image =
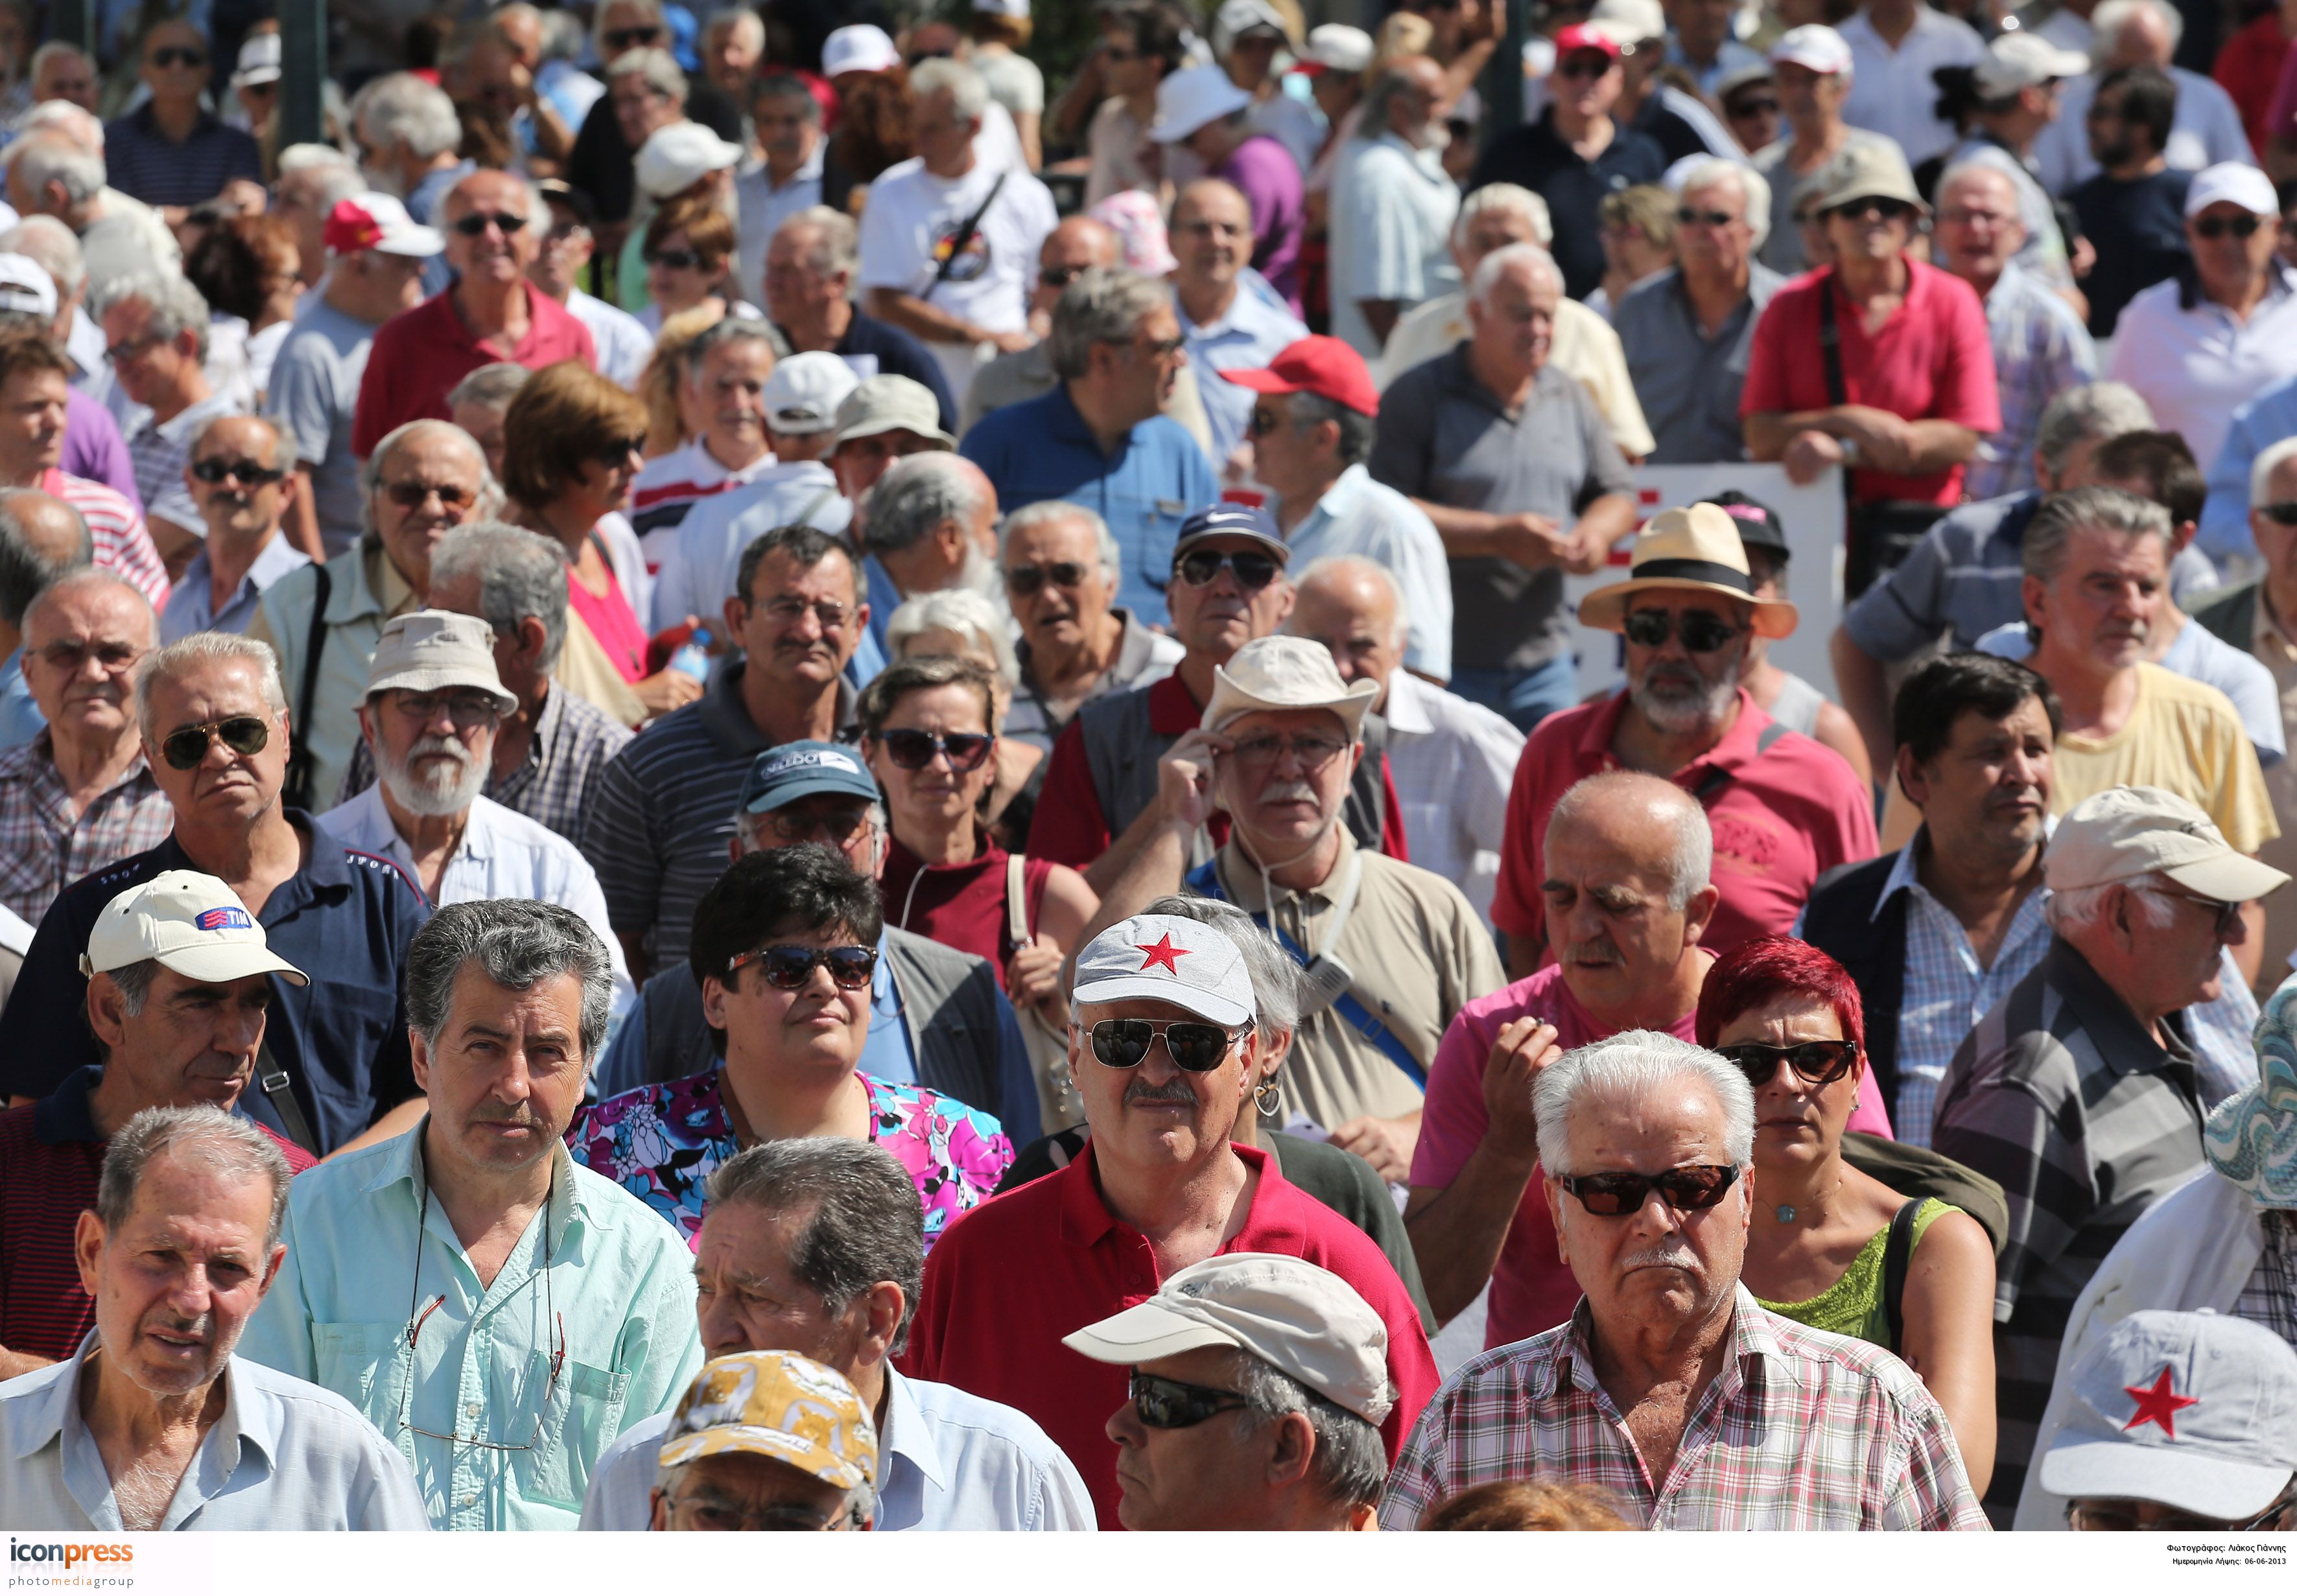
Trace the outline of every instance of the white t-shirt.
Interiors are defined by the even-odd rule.
[[[1916,6],[1914,25],[1895,50],[1881,38],[1863,9],[1837,29],[1849,49],[1853,65],[1852,86],[1841,108],[1845,122],[1895,139],[1910,168],[1946,151],[1955,139],[1955,129],[1934,113],[1938,92],[1931,74],[1941,67],[1974,67],[1988,57],[1985,44],[1968,23],[1923,4]]]
[[[1449,251],[1449,234],[1461,201],[1458,189],[1442,169],[1440,151],[1412,149],[1391,132],[1372,142],[1352,144],[1335,174],[1330,205],[1330,273],[1333,332],[1369,361],[1378,361],[1382,349],[1358,306],[1361,300],[1395,300],[1408,307],[1459,287],[1459,273]]]
[[[976,46],[972,62],[995,101],[1014,114],[1041,114],[1044,106],[1045,90],[1041,71],[1031,60],[1003,46]]]

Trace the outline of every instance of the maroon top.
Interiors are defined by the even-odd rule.
[[[953,865],[927,865],[897,839],[891,839],[880,884],[887,924],[988,961],[1002,991],[1006,976],[1006,964],[1016,949],[1007,932],[1007,851],[992,844],[973,860]],[[1024,858],[1025,919],[1033,934],[1037,931],[1052,861]]]
[[[353,423],[352,454],[362,461],[370,457],[381,440],[403,424],[423,418],[451,420],[446,395],[469,372],[506,358],[533,371],[570,358],[597,366],[595,344],[589,330],[558,301],[527,284],[530,329],[507,356],[480,341],[455,309],[449,289],[385,322],[375,333],[361,383]]]

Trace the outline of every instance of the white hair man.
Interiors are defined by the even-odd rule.
[[[117,278],[153,271],[179,270],[182,253],[171,232],[151,208],[108,185],[101,126],[78,107],[53,101],[52,107],[36,107],[16,143],[8,147],[7,191],[9,202],[21,216],[50,215],[65,223],[79,240],[91,281],[98,289]]]
[[[307,292],[318,288],[330,263],[325,226],[336,204],[366,190],[368,185],[353,161],[331,144],[301,144],[286,146],[279,154],[269,213],[288,223],[294,232],[299,260],[299,275]],[[311,301],[307,296],[301,306],[307,310]]]
[[[760,317],[727,316],[693,339],[679,355],[682,413],[703,422],[691,441],[647,461],[632,489],[631,526],[649,546],[649,565],[661,564],[659,547],[675,541],[677,528],[696,503],[741,487],[777,465],[764,394],[777,361],[771,326]]]
[[[351,130],[358,148],[360,169],[368,187],[400,199],[417,222],[427,223],[440,199],[455,180],[475,167],[458,156],[463,133],[450,97],[435,84],[406,71],[385,74],[363,86],[349,104]]]
[[[77,370],[73,379],[75,390],[100,400],[108,395],[115,380],[105,360],[106,342],[86,309],[88,276],[81,244],[70,227],[54,216],[29,215],[0,234],[0,253],[22,255],[47,274],[58,300],[53,334],[62,342]],[[115,420],[109,432],[119,432]],[[132,467],[125,481],[132,482]],[[68,440],[67,457],[73,452]],[[74,474],[89,474],[85,468]]]
[[[0,750],[14,749],[36,738],[45,722],[22,670],[23,624],[32,603],[47,585],[73,567],[92,564],[94,546],[87,524],[70,505],[36,489],[0,489],[0,647],[7,651],[0,659]]]
[[[1000,531],[999,564],[1004,595],[1021,634],[1016,645],[1019,675],[1001,736],[1032,743],[1047,753],[1085,703],[1104,695],[1148,685],[1169,672],[1186,652],[1179,639],[1154,629],[1113,602],[1121,575],[1121,550],[1105,522],[1091,509],[1053,498],[1008,514]]]
[[[2084,132],[2102,78],[2121,67],[2145,66],[2167,72],[2176,90],[2171,133],[2161,151],[2172,169],[2195,171],[2227,160],[2255,161],[2261,156],[2247,139],[2242,113],[2224,87],[2208,72],[2193,70],[2171,61],[2184,36],[2185,16],[2175,4],[2155,0],[2104,0],[2090,12],[2086,25],[2073,6],[2060,5],[2040,29],[2042,37],[2089,57],[2089,70],[2070,78],[2061,88],[2059,119],[2038,139],[2032,154],[2041,182],[2051,193],[2062,196],[2101,170]]]
[[[940,362],[915,335],[863,312],[853,301],[859,266],[859,230],[853,218],[819,203],[792,210],[759,249],[763,263],[757,273],[745,272],[745,287],[762,281],[762,302],[787,350],[799,353],[821,352],[851,360],[861,371],[874,359],[878,374],[902,376],[926,388],[934,399],[943,430],[957,432],[958,408]],[[977,374],[974,388],[964,391],[969,403],[981,383]],[[1086,220],[1077,217],[1063,227]]]
[[[172,576],[179,576],[205,536],[205,528],[185,469],[193,443],[209,421],[240,409],[236,396],[213,389],[204,369],[209,350],[210,309],[200,291],[182,277],[152,275],[113,281],[96,296],[91,309],[106,339],[111,364],[127,396],[148,412],[125,437],[152,539]]]
[[[998,505],[995,491],[976,465],[947,451],[928,451],[893,461],[869,492],[871,507],[863,541],[902,600],[952,588],[983,588],[992,578],[990,565],[997,547]]]

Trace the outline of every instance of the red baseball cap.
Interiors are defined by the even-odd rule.
[[[1377,416],[1380,394],[1363,358],[1344,341],[1331,336],[1312,335],[1285,347],[1265,369],[1223,369],[1219,374],[1231,383],[1262,393],[1286,394],[1306,391],[1335,401],[1368,416]]]
[[[1614,61],[1619,60],[1623,53],[1620,45],[1601,25],[1592,23],[1576,23],[1560,29],[1553,37],[1555,57],[1558,62],[1577,52],[1592,50],[1600,52]]]

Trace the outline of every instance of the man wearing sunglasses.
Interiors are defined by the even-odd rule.
[[[206,531],[175,586],[161,620],[161,642],[173,642],[202,629],[243,633],[252,620],[262,595],[280,578],[312,562],[285,534],[282,520],[295,499],[299,482],[276,424],[259,417],[226,415],[209,421],[194,435],[183,476]]]
[[[1113,602],[1121,573],[1121,552],[1104,522],[1091,510],[1060,500],[1047,500],[1015,512],[1001,523],[1000,559],[1006,598],[1021,634],[1016,645],[1020,674],[1001,735],[1031,743],[1049,753],[1086,702],[1141,686],[1168,674],[1186,650],[1168,633],[1155,631]]]
[[[1756,1100],[1744,1073],[1691,1042],[1645,1029],[1573,1050],[1542,1069],[1531,1091],[1546,1205],[1582,1297],[1568,1321],[1475,1364],[1432,1402],[1393,1468],[1379,1517],[1383,1529],[1412,1529],[1438,1501],[1493,1480],[1561,1477],[1616,1493],[1650,1529],[1985,1529],[1944,1412],[1911,1369],[1875,1345],[1799,1325],[1760,1308],[1740,1282],[1751,1218]]]
[[[2290,877],[2238,852],[2200,808],[2159,787],[2123,786],[2095,794],[2060,819],[2044,860],[2054,940],[2040,963],[1984,1017],[1959,1048],[1939,1086],[1931,1145],[2001,1184],[2008,1199],[2011,1233],[1999,1261],[1996,1295],[1998,1438],[1987,1512],[2004,1528],[2015,1510],[2069,1315],[2104,1256],[2145,1210],[2202,1171],[2207,1093],[2199,1084],[2186,1010],[2221,995],[2225,950],[2247,942],[2243,907],[2285,886]]]
[[[1266,1151],[1231,1141],[1270,1060],[1290,1039],[1260,1026],[1249,966],[1242,950],[1219,928],[1176,915],[1150,911],[1107,928],[1077,956],[1069,1059],[1091,1132],[1081,1153],[1058,1172],[1009,1192],[952,1223],[931,1253],[905,1372],[949,1383],[1029,1413],[1078,1468],[1103,1526],[1119,1523],[1121,1450],[1110,1418],[1128,1398],[1124,1370],[1067,1348],[1061,1337],[1139,1301],[1180,1271],[1217,1255],[1282,1254],[1330,1271],[1361,1297],[1386,1329],[1385,1376],[1395,1396],[1379,1429],[1390,1457],[1436,1386],[1436,1370],[1417,1312],[1395,1272],[1367,1234],[1288,1181]]]
[[[103,148],[111,185],[132,197],[160,210],[169,225],[179,224],[185,210],[210,199],[235,178],[263,184],[263,161],[254,136],[227,125],[203,104],[211,80],[210,41],[193,21],[177,18],[160,22],[146,33],[142,43],[141,82],[150,94],[141,106],[105,125]]]
[[[1084,214],[1066,218],[1046,235],[1036,255],[1036,275],[1028,302],[1028,324],[1036,340],[1025,348],[1000,353],[979,369],[962,394],[961,424],[953,430],[962,436],[991,411],[1043,396],[1059,383],[1052,366],[1050,336],[1054,309],[1070,283],[1089,267],[1114,267],[1123,264],[1122,244],[1114,230],[1104,222]]]
[[[183,472],[193,441],[209,421],[242,408],[238,396],[213,390],[202,366],[209,355],[210,309],[199,291],[182,277],[135,277],[109,284],[91,308],[107,342],[106,357],[121,390],[144,411],[126,439],[150,533],[172,576],[178,576],[204,536],[203,522]]]

